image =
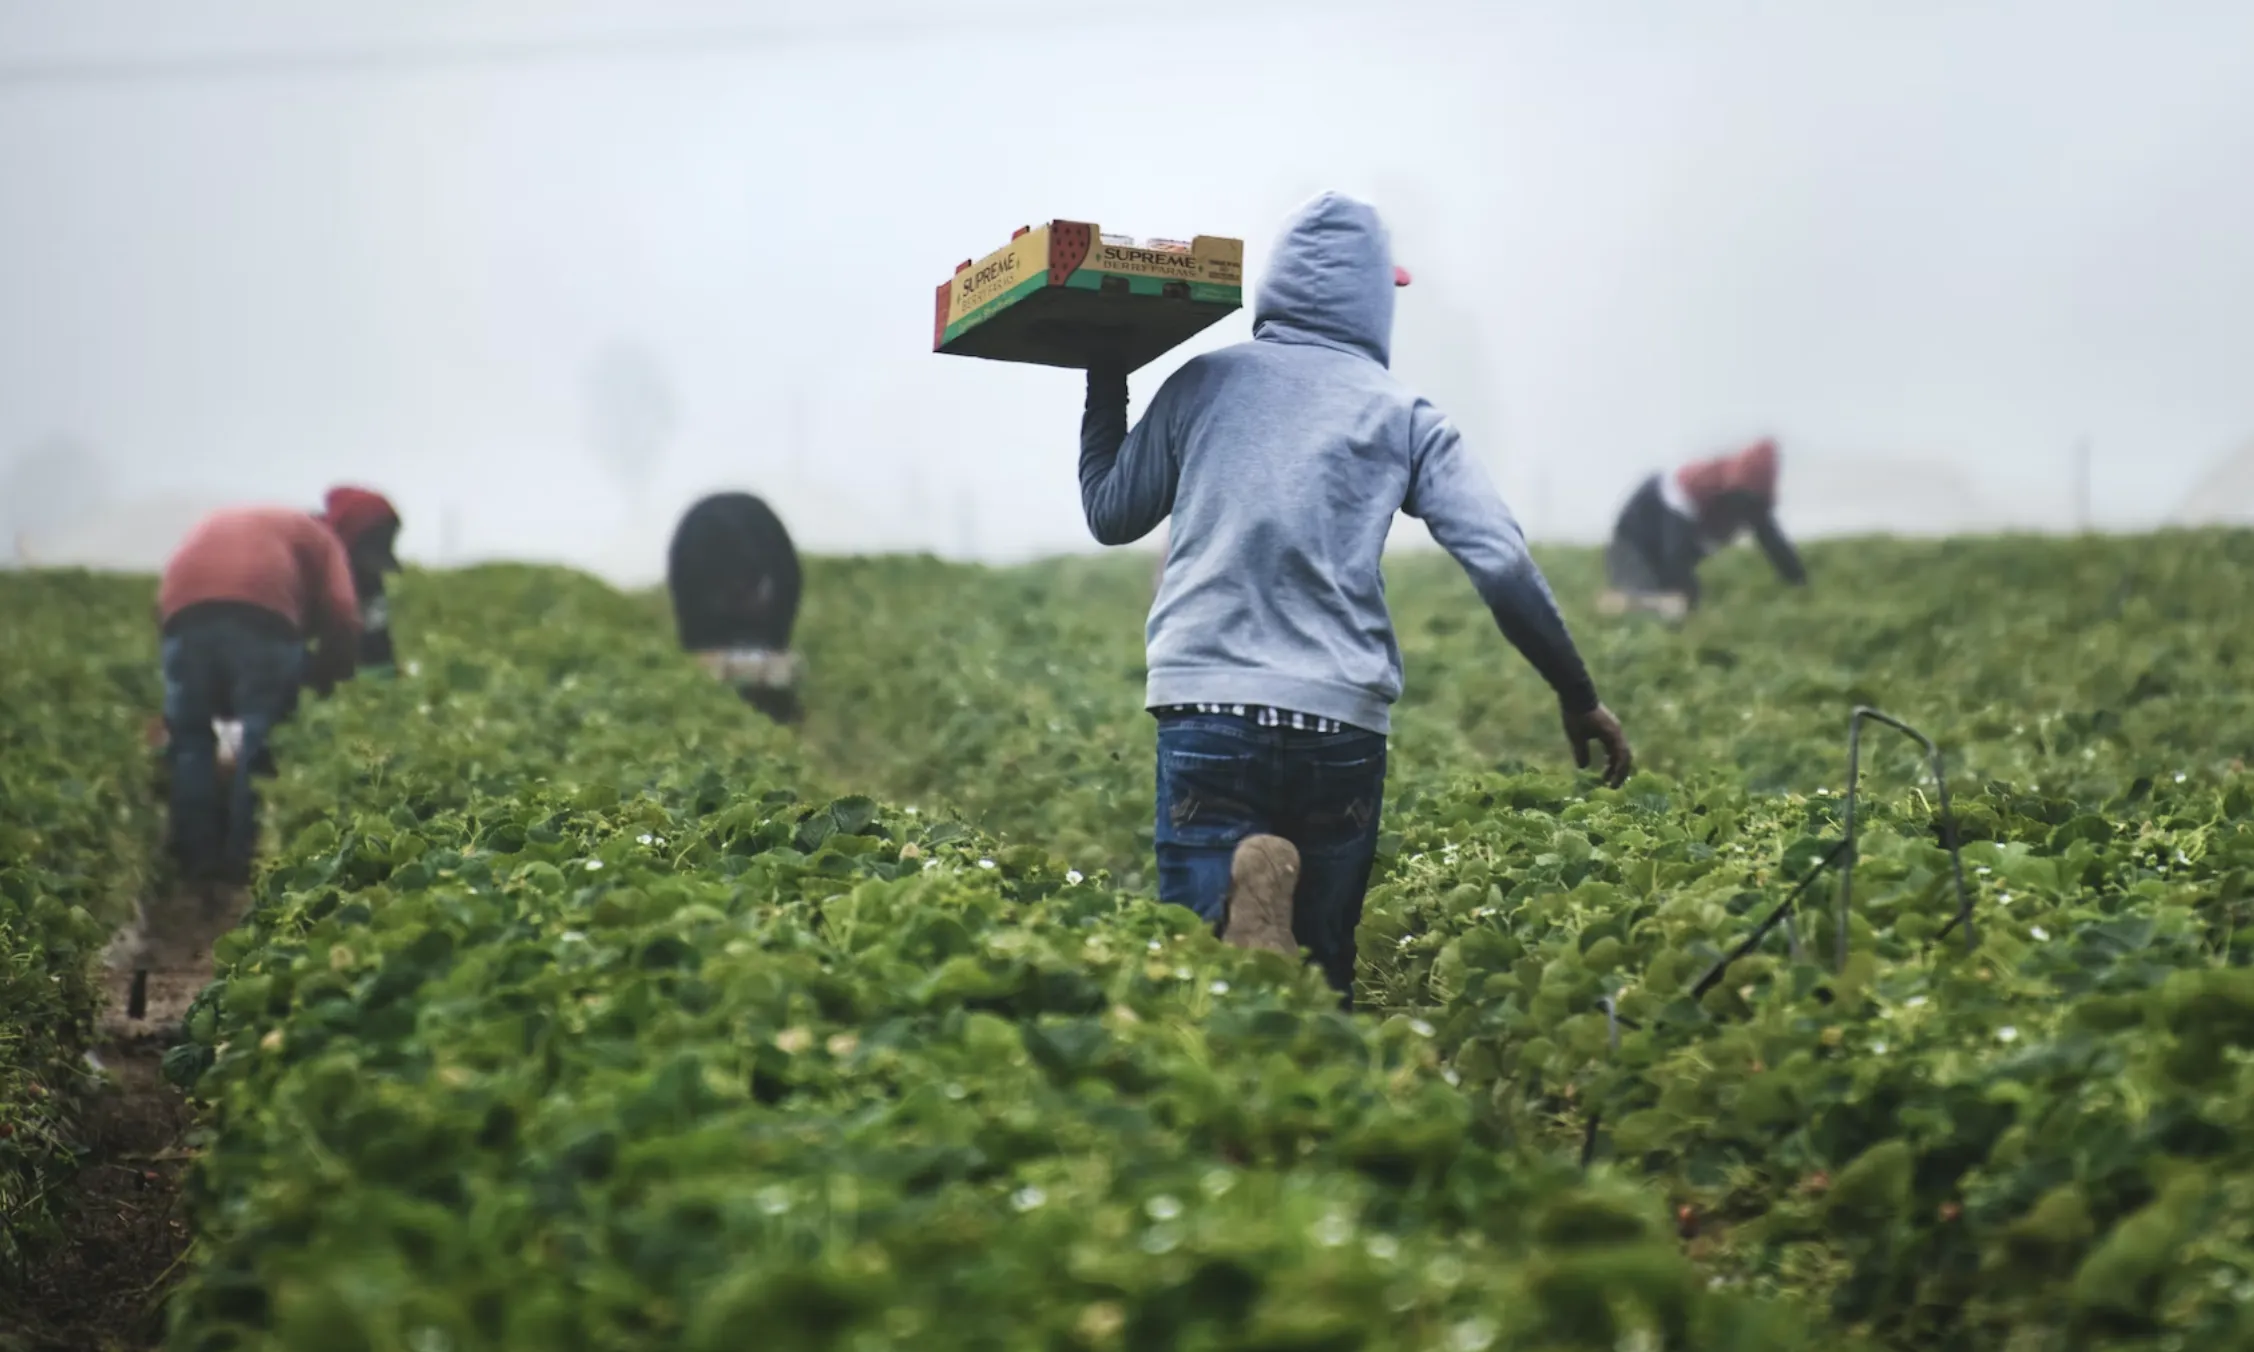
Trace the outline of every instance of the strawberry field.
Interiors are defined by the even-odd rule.
[[[1223,946],[1148,898],[1152,728],[1139,706],[1147,562],[1112,557],[998,572],[915,559],[813,561],[807,583],[808,724],[765,725],[673,649],[663,604],[559,571],[511,567],[408,576],[395,603],[408,668],[309,706],[283,739],[258,897],[164,1067],[203,1108],[184,1204],[197,1238],[168,1304],[175,1349],[772,1348],[2180,1348],[2254,1340],[2254,800],[2243,762],[2254,750],[2254,536],[2210,533],[2113,540],[1829,544],[1810,551],[1814,590],[1782,594],[1744,557],[1717,562],[1708,609],[1679,629],[1597,621],[1593,554],[1548,559],[1602,690],[1634,737],[1643,771],[1617,792],[1569,770],[1553,707],[1444,558],[1404,557],[1388,571],[1408,669],[1381,860],[1361,938],[1361,1013],[1339,1014],[1312,973]],[[145,580],[0,577],[0,793],[0,1266],[50,1245],[71,1176],[94,951],[148,878],[157,820],[140,723],[158,698]],[[1848,716],[1860,704],[1901,716],[1942,746],[1973,923],[1960,925],[1948,833],[1917,747],[1866,727],[1851,910],[1837,914]],[[1796,916],[1735,962],[1717,964],[1811,873]]]

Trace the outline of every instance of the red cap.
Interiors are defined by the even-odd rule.
[[[371,490],[350,486],[338,486],[327,492],[323,519],[349,548],[366,536],[387,527],[396,528],[400,523],[399,513],[386,497]]]
[[[1405,287],[1411,284],[1411,274],[1404,268],[1396,264],[1393,269],[1395,287]]]
[[[1733,491],[1750,492],[1764,501],[1775,502],[1778,478],[1778,451],[1774,439],[1763,438],[1737,454],[1696,462],[1682,467],[1676,474],[1677,481],[1694,504],[1700,504],[1700,510],[1716,496]]]

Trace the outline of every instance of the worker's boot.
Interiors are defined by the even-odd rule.
[[[1224,904],[1224,941],[1233,946],[1296,955],[1299,948],[1292,931],[1293,900],[1300,869],[1300,854],[1290,842],[1272,835],[1253,835],[1243,840],[1234,852],[1229,889]]]
[[[1625,592],[1617,590],[1608,590],[1599,596],[1598,612],[1609,617],[1619,617],[1633,612],[1655,614],[1670,625],[1680,624],[1691,610],[1688,595],[1675,592]]]

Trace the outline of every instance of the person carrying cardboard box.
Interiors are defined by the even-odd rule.
[[[1192,359],[1167,380],[1131,428],[1123,363],[1097,363],[1088,371],[1079,468],[1090,533],[1104,545],[1129,545],[1172,518],[1161,582],[1147,623],[1147,707],[1159,718],[1156,833],[1160,899],[1190,907],[1243,947],[1305,948],[1350,1007],[1357,926],[1377,847],[1391,706],[1401,692],[1402,664],[1384,595],[1379,558],[1397,510],[1420,518],[1467,572],[1503,634],[1556,691],[1568,743],[1582,766],[1601,745],[1607,782],[1621,783],[1633,762],[1625,732],[1602,702],[1514,518],[1444,414],[1388,372],[1396,287],[1409,284],[1373,207],[1329,192],[1304,206],[1286,227],[1256,298],[1253,340]]]

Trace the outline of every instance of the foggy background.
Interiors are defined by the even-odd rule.
[[[1051,6],[1010,1],[391,0],[317,6],[273,0],[0,0],[0,559],[154,568],[201,510],[230,500],[317,502],[339,479],[380,487],[404,509],[403,555],[433,565],[502,556],[571,562],[635,584],[657,579],[674,515],[703,491],[739,486],[768,496],[807,551],[921,550],[1000,561],[1091,547],[1077,504],[1078,375],[932,355],[932,289],[1020,226],[1066,216],[1138,236],[1241,235],[1255,275],[1284,213],[1325,186],[1372,197],[1418,280],[1401,295],[1394,368],[1455,416],[1536,538],[1596,540],[1643,474],[1771,432],[1784,448],[1781,517],[1789,531],[2145,528],[2182,520],[2254,520],[2254,14],[2244,1],[1628,0]],[[1245,313],[1134,379],[1136,408],[1189,352],[1248,337]]]

